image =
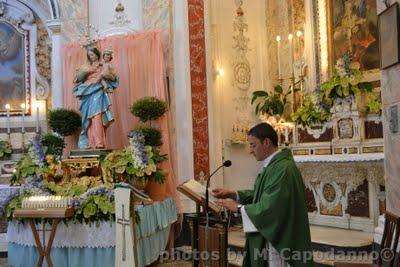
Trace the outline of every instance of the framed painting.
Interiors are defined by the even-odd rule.
[[[6,112],[5,104],[9,104],[11,109],[11,113],[15,112],[20,113],[21,111],[21,104],[25,104],[27,113],[30,109],[30,93],[29,60],[29,35],[25,30],[21,29],[9,22],[4,20],[0,20],[0,114],[5,116]]]
[[[381,69],[385,69],[390,67],[400,62],[400,47],[399,34],[400,24],[398,3],[395,3],[380,14],[379,15],[379,24],[381,60]]]
[[[358,1],[350,0],[327,0],[329,51],[329,65],[332,70],[338,59],[342,58],[346,52],[351,54],[353,62],[359,63],[361,71],[371,71],[379,69],[380,65],[378,34],[378,21],[376,4],[376,0],[362,0]]]

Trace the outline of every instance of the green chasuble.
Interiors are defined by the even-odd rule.
[[[268,240],[275,249],[279,252],[281,256],[291,267],[302,266],[313,266],[309,224],[305,196],[305,188],[301,174],[296,166],[292,155],[290,149],[284,149],[273,157],[267,167],[264,167],[256,179],[253,190],[238,191],[239,199],[240,203],[245,205],[245,210],[250,219],[259,232],[246,234],[246,254],[243,265],[247,267],[268,266],[268,253],[266,250],[266,244]]]

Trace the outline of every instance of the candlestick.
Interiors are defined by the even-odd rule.
[[[39,133],[40,132],[39,121],[39,108],[37,105],[36,110],[36,133]]]
[[[303,75],[302,62],[302,45],[301,38],[303,34],[302,31],[297,31],[297,34],[296,34],[298,38],[298,49],[299,59],[300,73],[301,77]]]
[[[288,126],[285,125],[285,134],[284,132],[285,138],[285,145],[287,146],[289,144],[288,131]]]
[[[6,104],[5,106],[7,114],[7,119],[6,124],[7,122],[7,133],[9,136],[11,132],[10,129],[10,107],[11,109],[10,104]]]
[[[25,107],[26,107],[24,103],[21,104],[22,118],[22,133],[26,132],[25,131],[24,123],[25,119]]]
[[[294,51],[293,38],[293,34],[289,34],[288,38],[289,42],[290,50],[290,58],[291,72],[293,78],[294,76]]]
[[[22,114],[22,130],[21,128],[22,136],[21,146],[22,154],[26,153],[25,152],[25,147],[24,140],[25,128],[24,124],[25,118],[25,113],[26,109],[25,109],[26,107],[24,103],[21,104]]]
[[[280,48],[281,36],[278,35],[276,38],[277,44],[277,51],[278,67],[278,79],[281,79],[281,69],[280,54]]]

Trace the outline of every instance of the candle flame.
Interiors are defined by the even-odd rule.
[[[10,104],[7,103],[5,106],[6,111],[7,110],[10,110],[11,107]]]
[[[296,37],[300,37],[304,34],[303,33],[302,31],[297,31],[296,35],[298,36]]]
[[[281,36],[279,35],[276,37],[276,41],[279,42],[281,41]]]
[[[289,40],[292,40],[293,38],[293,34],[289,34],[288,37]]]
[[[19,106],[23,109],[25,109],[26,105],[25,107],[25,103],[23,103]]]

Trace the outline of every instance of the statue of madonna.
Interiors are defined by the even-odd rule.
[[[119,83],[118,77],[112,68],[104,68],[104,66],[100,60],[100,51],[94,47],[87,48],[87,60],[89,61],[80,68],[75,79],[76,86],[73,90],[73,95],[80,100],[80,112],[82,119],[82,126],[78,145],[80,149],[90,149],[105,148],[105,130],[113,120],[113,117],[110,109],[111,103],[108,93],[113,91],[118,87]]]

